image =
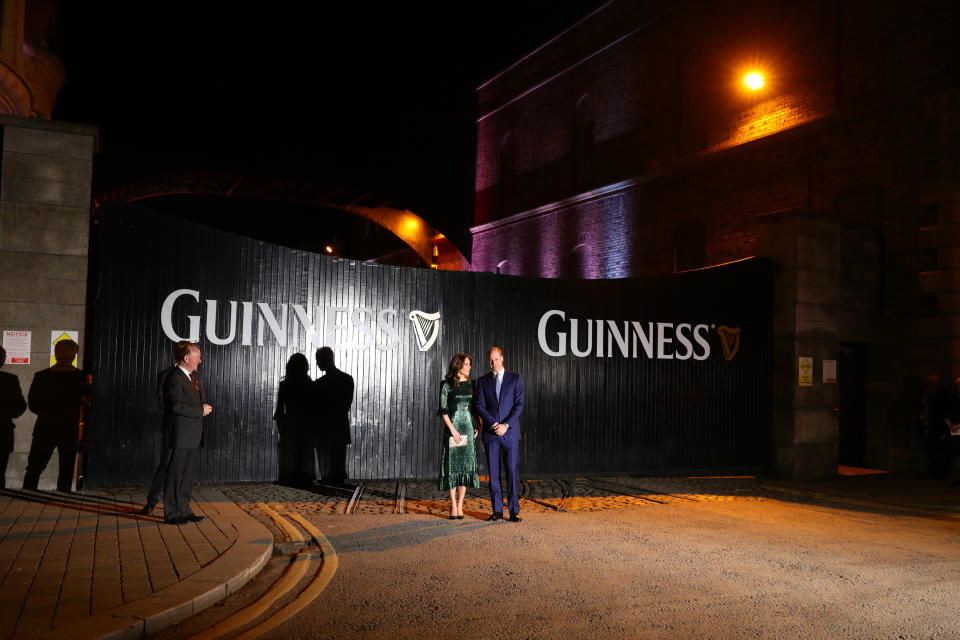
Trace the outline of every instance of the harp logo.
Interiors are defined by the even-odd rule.
[[[414,310],[409,313],[409,318],[413,325],[418,347],[421,352],[429,350],[436,340],[439,334],[441,314],[439,311],[435,313],[429,313],[419,310]]]
[[[740,345],[740,337],[741,327],[732,328],[725,326],[719,326],[717,329],[726,360],[731,361],[736,355]]]

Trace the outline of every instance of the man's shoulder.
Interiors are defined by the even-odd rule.
[[[31,390],[35,385],[42,384],[55,384],[56,376],[57,372],[51,368],[46,368],[35,372],[33,378],[33,382],[31,385]]]
[[[162,378],[164,385],[182,384],[188,381],[187,377],[179,368],[175,366]]]

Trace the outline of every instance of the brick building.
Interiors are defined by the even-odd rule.
[[[472,269],[535,277],[614,278],[666,274],[756,256],[772,258],[777,266],[775,289],[774,466],[786,477],[833,474],[839,463],[898,469],[923,469],[925,456],[917,420],[923,378],[933,371],[950,380],[960,375],[960,5],[951,1],[916,2],[719,0],[715,3],[610,1],[479,87],[478,147]],[[814,386],[798,386],[798,357],[812,357]],[[823,383],[822,362],[839,361],[839,384]],[[761,72],[765,86],[751,90],[743,79],[751,71]]]

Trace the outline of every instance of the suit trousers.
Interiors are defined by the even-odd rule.
[[[508,509],[511,514],[519,514],[519,475],[518,471],[519,463],[519,442],[505,438],[493,437],[485,440],[485,446],[489,471],[491,504],[493,513],[502,513],[503,505],[503,498],[499,475],[501,455],[502,453],[505,463],[508,494]]]
[[[154,505],[159,502],[166,483],[166,474],[172,453],[172,449],[164,449],[159,463],[155,471],[147,497],[146,504]]]
[[[170,450],[170,458],[166,470],[166,481],[164,491],[164,519],[168,521],[179,518],[193,515],[190,505],[192,487],[195,477],[198,458],[198,449],[189,449],[177,448]]]

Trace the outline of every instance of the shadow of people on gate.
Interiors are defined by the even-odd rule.
[[[284,378],[279,382],[276,408],[274,416],[278,429],[278,480],[283,483],[312,482],[316,477],[314,454],[315,442],[312,405],[313,401],[313,382],[309,375],[309,362],[303,353],[296,353],[288,359]]]
[[[314,381],[314,397],[316,416],[317,457],[319,473],[318,481],[341,483],[346,479],[346,446],[351,443],[349,415],[354,393],[354,382],[353,377],[335,367],[334,354],[332,348],[324,346],[316,351],[316,364],[326,374]]]
[[[80,346],[72,339],[63,339],[54,345],[55,366],[36,372],[28,394],[28,406],[37,416],[34,428],[23,484],[25,490],[36,490],[42,473],[56,448],[59,453],[59,467],[57,485],[59,491],[68,492],[72,490],[79,442],[81,413],[87,394],[84,373],[72,365]]]

